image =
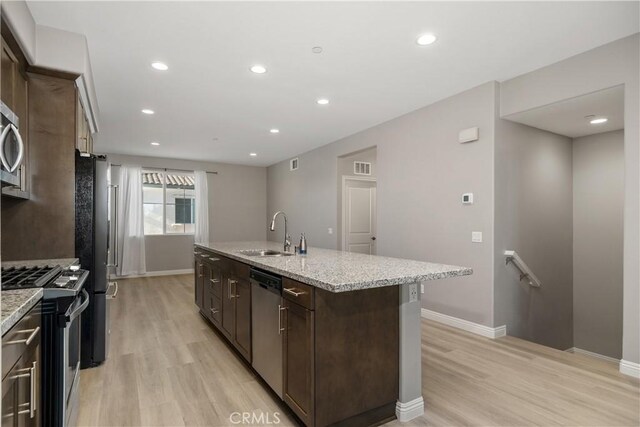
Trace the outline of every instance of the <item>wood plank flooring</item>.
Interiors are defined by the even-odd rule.
[[[278,401],[214,332],[199,315],[193,300],[193,276],[185,275],[123,280],[119,281],[119,293],[112,306],[111,345],[109,359],[100,367],[81,371],[81,396],[79,426],[231,426],[231,413],[248,412],[274,420],[273,414],[278,413],[279,425],[288,426],[297,424]],[[640,426],[639,381],[620,374],[614,364],[541,346],[510,337],[491,340],[423,320],[423,393],[426,409],[425,415],[405,425],[395,421],[388,426],[505,426],[552,425],[589,426]],[[267,418],[259,422],[250,425],[267,425]]]

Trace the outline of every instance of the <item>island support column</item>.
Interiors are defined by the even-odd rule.
[[[400,332],[400,339],[399,396],[396,406],[396,416],[399,421],[406,422],[423,415],[424,411],[424,401],[422,395],[422,380],[421,369],[422,365],[421,354],[421,288],[420,283],[413,283],[399,286],[400,298],[399,316]]]

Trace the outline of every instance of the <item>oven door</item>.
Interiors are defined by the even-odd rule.
[[[18,118],[4,103],[0,103],[0,115],[1,119],[0,136],[0,174],[3,185],[20,186],[20,166],[24,157],[24,145],[18,129]]]
[[[63,379],[63,389],[65,398],[62,417],[65,426],[75,426],[77,418],[79,383],[80,361],[81,329],[81,314],[87,307],[89,303],[89,294],[83,289],[81,293],[71,305],[65,314],[66,325],[64,328],[63,339],[63,348],[64,352],[63,361],[64,370]]]

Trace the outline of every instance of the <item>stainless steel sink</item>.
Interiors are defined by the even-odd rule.
[[[272,257],[291,256],[295,254],[293,253],[283,252],[275,250],[243,250],[238,252],[241,254],[254,257]]]

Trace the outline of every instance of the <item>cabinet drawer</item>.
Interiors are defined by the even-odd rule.
[[[2,378],[4,378],[21,356],[32,348],[36,347],[40,344],[41,338],[41,303],[38,303],[2,337]],[[29,339],[29,344],[26,343]]]
[[[296,303],[308,309],[313,310],[315,306],[315,298],[314,287],[287,278],[283,278],[283,289],[282,294],[284,298]]]
[[[208,316],[212,321],[215,325],[220,325],[222,313],[222,306],[220,298],[213,295],[211,295],[210,300],[210,304]]]
[[[210,287],[212,295],[216,296],[217,298],[221,298],[222,276],[222,272],[219,268],[211,267],[210,274],[207,278],[208,282],[206,285]]]
[[[235,277],[239,279],[248,281],[250,276],[250,266],[246,264],[236,261],[232,261],[233,263],[233,273]]]
[[[214,253],[210,252],[204,252],[202,256],[203,256],[204,261],[209,263],[212,265],[217,265],[221,260],[220,256]]]

